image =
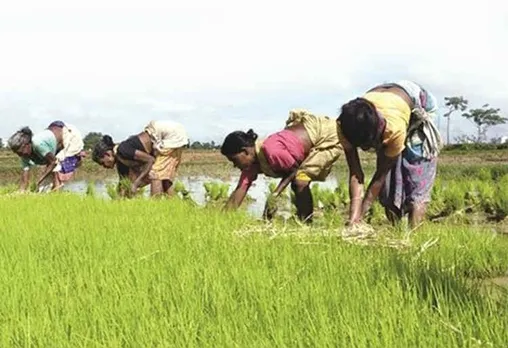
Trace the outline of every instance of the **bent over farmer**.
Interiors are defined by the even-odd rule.
[[[44,130],[34,135],[29,127],[25,127],[16,132],[9,138],[8,143],[9,148],[21,158],[22,172],[20,187],[20,191],[25,191],[28,187],[30,175],[30,170],[37,165],[45,165],[45,170],[37,182],[37,188],[41,185],[46,178],[52,175],[52,189],[57,190],[63,187],[63,183],[70,180],[78,167],[80,166],[82,159],[86,153],[83,151],[84,145],[80,131],[72,125],[59,121],[54,121]]]
[[[128,178],[131,183],[130,192],[126,192],[119,184],[120,195],[135,194],[140,187],[151,184],[151,196],[159,195],[164,193],[169,195],[181,160],[183,149],[189,142],[185,128],[179,123],[167,120],[157,121],[152,120],[145,127],[143,131],[136,135],[131,136],[120,144],[115,144],[109,135],[105,135],[95,146],[92,157],[95,162],[106,168],[112,168],[116,166],[120,179]]]
[[[238,131],[230,133],[225,139],[221,148],[221,153],[229,159],[234,165],[242,171],[237,187],[232,193],[226,206],[228,208],[236,208],[240,206],[250,187],[260,173],[264,174],[269,177],[282,178],[273,195],[277,198],[290,183],[295,195],[297,212],[299,219],[308,222],[312,222],[313,206],[313,201],[309,185],[313,181],[324,181],[329,174],[335,161],[340,157],[341,147],[338,139],[336,121],[325,116],[316,116],[304,110],[291,110],[284,129],[269,136],[265,139],[259,140],[257,135],[251,128],[248,132]],[[271,218],[272,214],[267,200],[265,208],[264,217]]]
[[[344,104],[337,120],[339,137],[344,149],[350,173],[350,181],[349,185],[351,201],[349,217],[349,223],[354,224],[361,221],[377,197],[380,201],[390,221],[395,222],[408,214],[411,226],[415,226],[421,222],[424,217],[436,174],[438,152],[442,147],[441,137],[432,120],[432,115],[437,109],[437,103],[434,96],[415,82],[403,80],[395,83],[389,83],[376,86],[361,97]],[[364,150],[375,149],[377,154],[377,160],[375,173],[363,198],[364,175],[358,155],[358,147]]]

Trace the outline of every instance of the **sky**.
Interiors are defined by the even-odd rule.
[[[53,120],[59,119],[77,126],[84,135],[92,130],[112,135],[116,142],[136,133],[151,119],[170,119],[183,123],[191,140],[220,142],[230,131],[254,129],[261,137],[283,128],[290,109],[299,108],[336,118],[341,105],[379,83],[407,79],[420,83],[435,95],[443,105],[445,96],[465,96],[473,108],[488,103],[508,117],[508,2],[485,0],[466,3],[462,1],[361,0],[351,1],[265,1],[194,0],[178,1],[54,1],[21,1],[0,1],[0,137],[5,140],[20,127],[27,125],[39,132]],[[474,133],[474,125],[457,114],[452,117],[452,137]],[[508,125],[492,128],[488,136],[508,135]],[[445,119],[436,120],[445,138]]]

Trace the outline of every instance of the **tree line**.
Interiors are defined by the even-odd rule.
[[[456,143],[487,143],[487,130],[495,126],[508,123],[508,118],[502,116],[500,108],[493,108],[488,103],[479,108],[468,109],[469,101],[462,96],[444,97],[446,112],[442,115],[447,119],[446,132],[446,144],[450,144],[450,123],[452,114],[461,113],[462,117],[473,122],[476,128],[476,134],[462,135],[455,138]],[[208,142],[194,141],[188,144],[188,148],[200,150],[209,150],[220,149],[220,144],[216,144],[214,141]],[[103,134],[99,132],[89,132],[83,140],[85,145],[86,150],[92,149],[102,138]],[[0,148],[4,148],[5,146],[2,138],[0,138]],[[493,139],[492,142],[499,142],[499,139]]]
[[[103,135],[102,133],[98,132],[90,132],[83,138],[84,146],[86,150],[93,149],[95,144],[99,142]],[[187,147],[191,149],[205,150],[209,150],[220,149],[220,145],[215,143],[214,141],[208,142],[192,141],[194,142],[189,143]]]
[[[83,138],[84,146],[85,150],[89,150],[93,149],[96,144],[101,140],[103,134],[99,132],[90,132]],[[220,149],[220,144],[215,143],[214,141],[208,142],[193,141],[186,146],[191,149],[202,150],[215,150]],[[0,138],[0,149],[1,149],[7,146],[4,143],[2,138]]]
[[[446,111],[443,115],[447,120],[446,131],[446,144],[450,145],[450,126],[451,116],[459,111],[462,117],[473,122],[476,128],[476,134],[462,135],[455,137],[456,143],[471,143],[478,144],[487,142],[487,130],[495,126],[508,123],[508,118],[502,116],[500,108],[492,108],[488,103],[479,108],[468,109],[469,101],[463,96],[455,96],[451,97],[445,97],[444,100]],[[208,142],[194,141],[187,146],[191,149],[207,150],[220,149],[220,144],[216,144],[214,141]],[[102,133],[90,132],[84,137],[85,148],[90,149],[102,138]],[[493,139],[492,143],[499,142],[498,139]]]

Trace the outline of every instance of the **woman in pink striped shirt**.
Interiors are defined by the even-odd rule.
[[[313,202],[310,187],[311,181],[324,181],[330,172],[334,163],[339,157],[342,150],[337,134],[337,126],[335,121],[325,116],[316,116],[305,111],[291,111],[284,130],[275,133],[262,140],[258,140],[257,134],[251,129],[247,132],[237,131],[230,133],[225,139],[221,148],[221,153],[229,159],[234,165],[242,171],[238,184],[227,204],[227,208],[236,208],[240,206],[250,187],[260,173],[270,177],[283,178],[273,194],[276,198],[291,182],[291,187],[295,194],[297,213],[300,219],[307,222],[312,222]],[[265,218],[271,218],[269,208],[265,207]]]

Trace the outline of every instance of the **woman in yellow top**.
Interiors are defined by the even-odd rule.
[[[435,97],[416,83],[409,81],[397,81],[399,82],[380,85],[368,91],[363,97],[352,100],[342,106],[341,114],[337,120],[339,139],[344,149],[350,173],[349,187],[351,200],[349,224],[360,222],[374,201],[378,197],[386,212],[388,218],[394,223],[408,213],[411,225],[415,226],[422,221],[430,198],[430,194],[436,174],[437,156],[442,145],[440,136],[431,119],[432,114],[438,109]],[[359,160],[358,147],[364,150],[375,149],[377,154],[376,170],[365,195],[362,200],[364,180],[364,174]]]

